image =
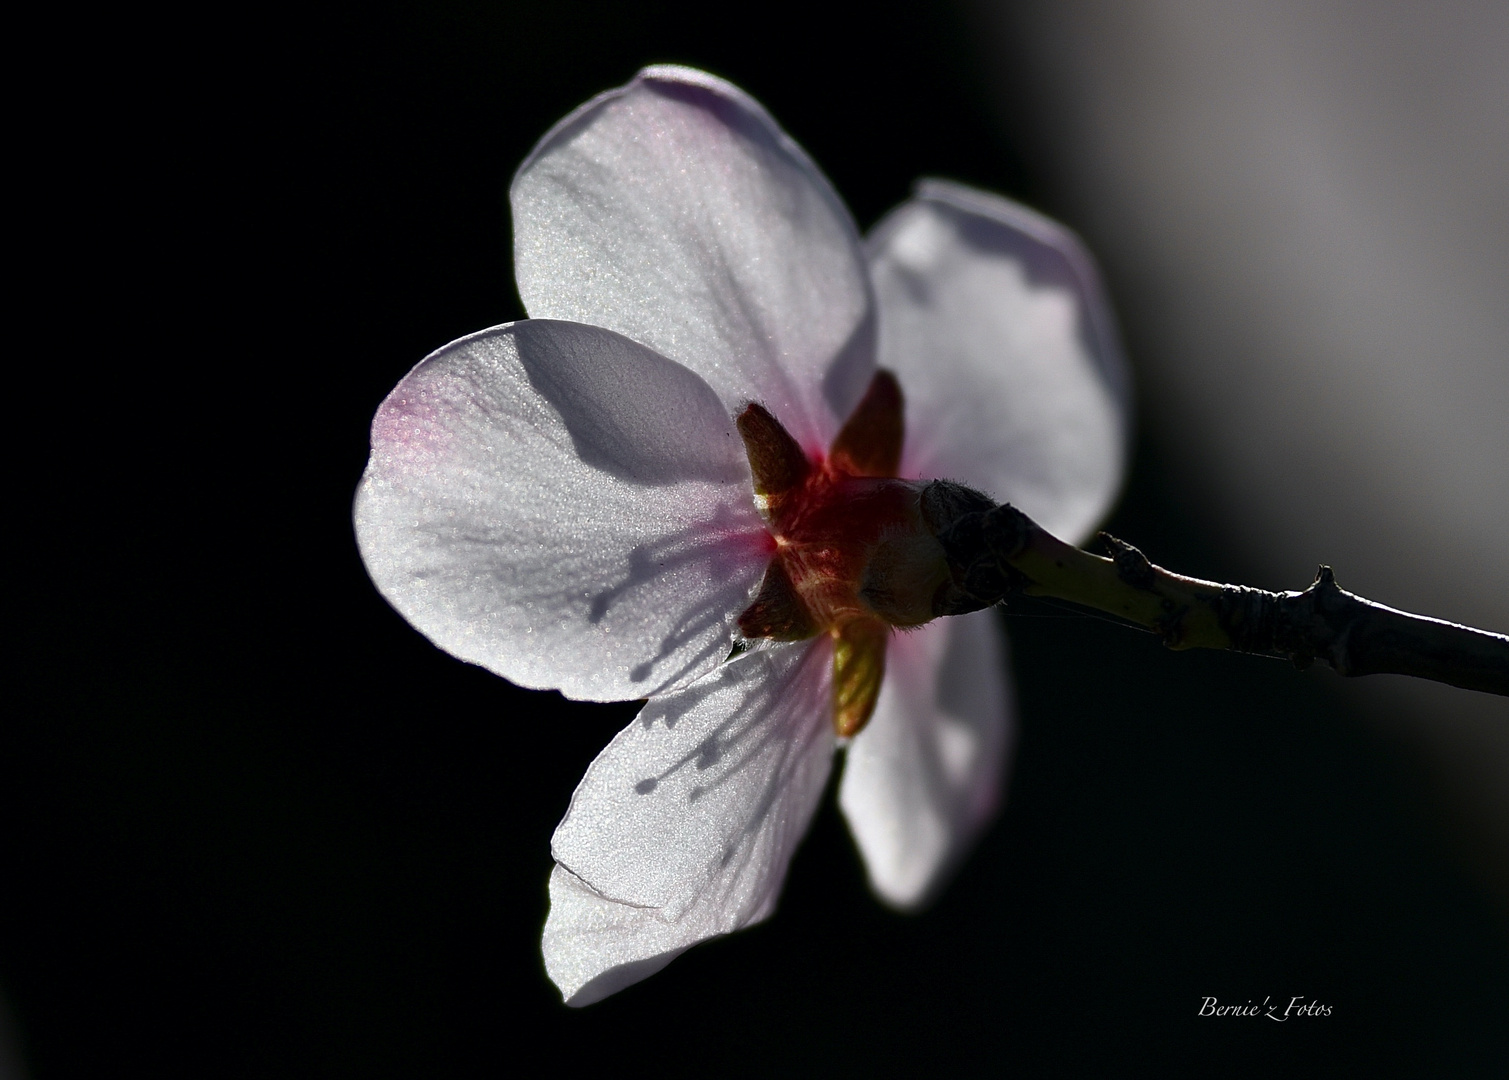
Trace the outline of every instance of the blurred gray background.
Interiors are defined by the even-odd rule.
[[[1108,271],[1140,382],[1140,417],[1170,471],[1203,505],[1257,586],[1302,589],[1320,561],[1334,565],[1342,586],[1389,605],[1509,632],[1509,338],[1509,4],[1484,0],[1334,2],[1166,0],[975,3],[966,4],[1003,126],[1059,204],[1046,208],[1077,224]],[[1397,677],[1372,677],[1341,688],[1373,723],[1430,765],[1432,802],[1509,917],[1509,701]]]

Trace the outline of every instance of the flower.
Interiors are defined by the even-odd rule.
[[[520,168],[511,188],[518,288],[530,317],[449,344],[419,363],[379,408],[354,514],[366,569],[392,606],[442,649],[521,684],[587,700],[647,699],[642,711],[591,764],[552,840],[551,910],[542,939],[547,971],[571,1005],[587,1004],[651,974],[694,943],[767,918],[829,774],[836,745],[848,740],[840,799],[877,894],[902,909],[924,903],[994,810],[1011,737],[1004,637],[988,611],[928,622],[927,595],[944,571],[917,508],[918,480],[948,477],[1015,503],[1063,538],[1080,540],[1106,510],[1123,472],[1127,389],[1108,314],[1087,255],[1062,228],[1008,201],[944,182],[925,182],[863,242],[825,178],[754,100],[722,80],[683,67],[653,67],[574,112],[548,133]]]

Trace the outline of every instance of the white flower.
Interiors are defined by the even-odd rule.
[[[531,318],[462,338],[424,359],[379,408],[354,517],[370,576],[397,610],[441,648],[520,684],[588,700],[649,699],[641,713],[592,763],[556,833],[544,949],[547,970],[571,1005],[588,1004],[654,972],[696,942],[755,923],[773,912],[786,868],[822,793],[841,730],[852,732],[839,796],[878,894],[900,908],[923,903],[996,806],[1011,724],[1003,636],[989,611],[940,620],[897,634],[889,623],[917,623],[915,598],[874,599],[878,544],[911,568],[916,486],[843,479],[851,471],[956,480],[1016,504],[1062,538],[1080,540],[1105,511],[1123,472],[1126,388],[1112,330],[1088,257],[1062,228],[1000,198],[930,181],[863,241],[822,174],[756,103],[731,85],[687,68],[655,67],[579,109],[546,134],[511,186],[518,287]],[[835,571],[791,554],[804,544],[773,475],[789,465],[800,497],[829,515],[852,557]],[[877,364],[900,381],[906,425],[896,468],[897,402]],[[880,516],[859,507],[866,482],[892,494]],[[840,446],[834,441],[863,398],[867,403]],[[728,660],[737,641],[772,634]]]

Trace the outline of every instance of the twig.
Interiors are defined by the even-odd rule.
[[[1138,549],[1104,533],[1099,536],[1113,553],[1111,559],[1094,555],[1058,540],[1013,506],[997,504],[977,492],[946,481],[935,481],[922,491],[922,511],[946,552],[952,579],[933,602],[937,614],[957,614],[1003,602],[1013,594],[1050,597],[1105,612],[1157,633],[1171,649],[1213,648],[1289,658],[1301,669],[1320,658],[1345,677],[1390,672],[1429,679],[1509,697],[1509,636],[1392,609],[1340,589],[1329,566],[1321,566],[1314,582],[1302,592],[1274,592],[1207,581],[1177,574],[1152,564]]]

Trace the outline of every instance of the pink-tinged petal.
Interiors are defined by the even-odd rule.
[[[929,181],[920,184],[915,198],[893,211],[866,241],[880,316],[879,363],[898,375],[906,397],[907,433],[902,475],[958,480],[1023,509],[1048,530],[1070,542],[1080,542],[1106,513],[1121,484],[1126,462],[1129,421],[1128,381],[1109,308],[1090,257],[1074,236],[1057,224],[1007,200],[949,183]]]
[[[814,641],[765,647],[740,656],[688,688],[652,700],[591,764],[551,842],[558,867],[551,880],[551,909],[542,941],[547,971],[570,1005],[586,1005],[651,974],[694,943],[757,923],[773,912],[789,861],[807,828],[829,774],[833,750],[831,644],[822,637]]]
[[[645,68],[628,86],[605,93],[574,112],[547,134],[519,170],[511,186],[517,284],[529,315],[601,325],[628,336],[697,371],[732,408],[754,399],[766,405],[809,451],[822,450],[862,394],[873,370],[873,303],[855,228],[844,206],[814,164],[753,99],[721,79],[682,67]]]
[[[885,682],[872,720],[849,744],[838,800],[865,861],[872,887],[886,902],[905,910],[928,901],[996,810],[1013,732],[1011,698],[1007,680],[1005,638],[991,610],[934,621],[914,632],[892,635]]]
[[[502,326],[456,341],[428,357],[399,384],[374,417],[370,460],[355,501],[356,532],[367,571],[391,604],[439,647],[526,687],[559,689],[569,696],[595,700],[640,698],[693,679],[721,663],[731,647],[735,623],[768,562],[768,535],[753,506],[748,465],[732,419],[715,393],[696,374],[617,334],[578,324],[533,321]]]

